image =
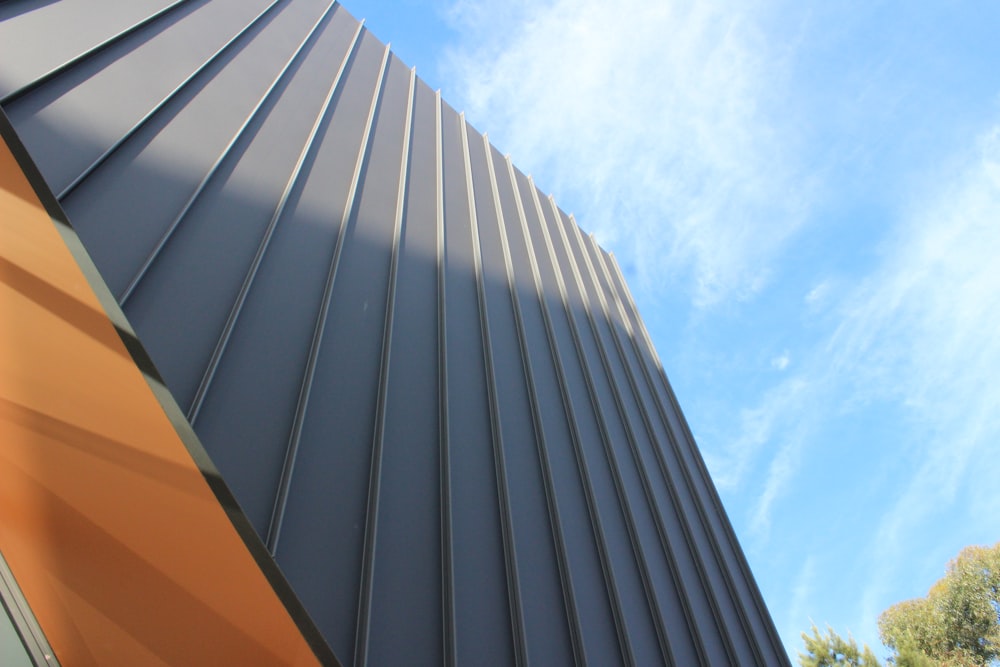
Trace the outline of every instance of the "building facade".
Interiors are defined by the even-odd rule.
[[[0,104],[6,149],[3,279],[6,301],[1,428],[17,450],[0,463],[21,495],[0,496],[7,608],[27,648],[69,664],[103,664],[124,653],[141,662],[236,664],[475,665],[768,665],[788,662],[758,589],[614,259],[343,7],[322,0],[107,0],[99,4],[69,0],[0,4]],[[38,333],[63,327],[65,341]]]

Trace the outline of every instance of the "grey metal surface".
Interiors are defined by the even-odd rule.
[[[104,1],[100,11],[84,12],[82,2],[17,1],[0,6],[0,101],[173,393],[246,514],[336,653],[346,665],[788,664],[767,610],[617,266],[572,220],[342,7],[319,0]]]

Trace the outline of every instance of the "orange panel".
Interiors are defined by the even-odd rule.
[[[321,664],[217,499],[105,312],[94,291],[7,144],[0,141],[0,533],[0,548],[59,660],[65,665],[150,664],[198,665]]]

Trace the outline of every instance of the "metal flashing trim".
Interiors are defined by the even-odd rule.
[[[7,118],[6,113],[0,107],[0,138],[10,151],[101,307],[169,423],[249,554],[320,664],[334,666],[341,664],[260,539],[229,488],[223,480],[201,443],[163,382],[152,361],[71,225],[65,213]]]
[[[14,577],[6,561],[0,552],[0,614],[5,610],[14,626],[28,656],[37,667],[59,667],[60,663],[55,655],[30,606]]]

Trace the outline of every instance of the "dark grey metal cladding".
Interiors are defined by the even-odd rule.
[[[374,581],[368,657],[373,664],[443,664],[442,625],[439,429],[437,382],[437,302],[436,222],[437,218],[436,177],[436,101],[434,93],[419,80],[416,85],[406,177],[401,235],[388,368],[381,487],[373,577]]]
[[[123,306],[144,343],[159,353],[154,359],[178,402],[185,410],[190,406],[232,306],[265,234],[322,100],[325,87],[308,88],[306,79],[296,77],[252,134],[239,143],[174,230]],[[342,60],[344,44],[337,44],[331,55]],[[249,99],[237,118],[237,123],[253,103]],[[140,254],[144,260],[155,247],[148,246]],[[142,265],[137,262],[129,273],[141,271]],[[73,206],[67,210],[72,220]]]
[[[616,481],[614,463],[606,457],[605,445],[610,439],[603,416],[592,394],[589,364],[578,348],[574,323],[565,306],[560,269],[553,262],[541,212],[535,200],[534,187],[522,173],[516,171],[515,179],[522,201],[526,225],[541,274],[543,307],[548,310],[553,332],[553,354],[558,357],[565,403],[573,429],[579,470],[589,491],[590,513],[598,541],[604,575],[611,599],[622,652],[626,663],[649,664],[658,652],[655,629],[645,593],[641,573],[643,555],[633,546],[629,526],[629,510],[622,501]]]
[[[53,3],[41,3],[21,0],[6,2],[0,8],[0,24],[16,18],[18,22],[9,21],[10,30],[0,30],[0,60],[5,63],[3,75],[0,79],[0,103],[5,103],[86,57],[96,49],[106,48],[149,21],[157,20],[164,13],[180,8],[188,0],[137,0],[125,4],[114,0],[100,2],[82,0]],[[72,27],[58,32],[59,40],[38,40],[38,35],[51,35],[54,26]]]
[[[299,399],[302,429],[296,459],[288,459],[286,471],[290,478],[286,507],[281,509],[279,496],[269,541],[277,548],[277,559],[306,605],[322,609],[320,626],[330,637],[335,651],[349,663],[354,655],[362,572],[365,565],[365,533],[382,340],[405,109],[407,70],[366,33],[341,99],[357,94],[365,124],[361,141],[350,155],[352,173],[347,201],[335,214],[344,221],[332,250],[323,296],[315,306],[317,313],[310,360]],[[388,181],[363,178],[366,173],[384,174]],[[279,542],[276,526],[284,519]],[[339,104],[330,127],[336,127]],[[351,86],[356,75],[357,89]]]
[[[677,566],[671,536],[683,535],[680,531],[668,532],[654,488],[654,480],[663,480],[650,471],[658,471],[643,454],[654,447],[636,401],[632,395],[615,347],[608,337],[606,315],[591,298],[584,281],[583,258],[570,240],[576,233],[575,224],[567,231],[564,216],[550,199],[542,206],[549,235],[564,276],[569,306],[583,351],[582,357],[590,359],[590,374],[613,441],[624,445],[616,449],[608,446],[608,457],[616,470],[616,482],[631,511],[633,542],[646,560],[644,576],[649,587],[647,594],[661,624],[657,629],[668,652],[678,664],[693,664],[707,659],[699,640],[699,628],[692,616],[684,579]],[[691,634],[687,637],[677,632],[668,644],[666,627],[686,625]],[[725,662],[728,656],[723,653],[714,657],[717,662]]]
[[[200,3],[182,7],[118,43],[41,87],[4,105],[4,109],[54,192],[59,193],[80,173],[133,127],[144,115],[167,97],[234,38],[236,49],[264,25],[269,17],[261,15],[274,3],[263,0],[250,2]],[[199,84],[223,66],[233,52],[231,48],[210,64]],[[188,88],[183,97],[195,94],[200,87]],[[74,131],[74,126],[85,125],[86,132]]]
[[[731,606],[732,600],[726,596],[724,573],[711,558],[713,538],[699,511],[690,478],[678,449],[676,438],[663,419],[663,407],[651,392],[655,391],[653,376],[640,357],[642,348],[631,325],[626,323],[624,312],[620,310],[611,310],[622,319],[611,318],[610,322],[616,327],[619,340],[630,341],[628,345],[621,343],[632,377],[637,378],[636,387],[641,395],[641,405],[646,413],[661,416],[650,420],[652,427],[658,438],[658,445],[653,451],[670,497],[666,504],[679,514],[676,521],[670,521],[670,513],[665,512],[664,517],[671,535],[685,536],[687,544],[676,552],[686,582],[699,582],[692,587],[691,604],[697,618],[713,618],[720,634],[713,639],[711,632],[712,625],[702,621],[698,625],[698,631],[706,637],[706,649],[717,652],[726,649],[729,630],[719,605]],[[609,280],[600,250],[591,243],[587,245],[593,262],[601,267],[603,279]],[[620,309],[622,303],[616,292],[609,292],[606,297]],[[735,624],[739,618],[730,617]],[[746,650],[742,659],[748,659]]]
[[[512,287],[504,251],[507,235],[499,217],[498,201],[491,176],[489,145],[471,127],[467,126],[468,145],[481,253],[481,266],[493,357],[499,361],[494,364],[494,377],[506,466],[515,473],[506,475],[509,508],[517,561],[523,564],[517,571],[527,655],[534,661],[548,665],[572,664],[573,652],[555,535],[552,524],[557,519],[550,514],[535,424],[522,355],[527,353],[525,339],[519,328],[514,302],[516,295]]]
[[[677,462],[664,463],[665,435],[651,402],[650,387],[635,364],[634,350],[627,337],[612,319],[611,309],[618,306],[613,295],[605,294],[592,254],[593,248],[581,234],[578,227],[560,211],[561,222],[578,267],[585,267],[582,277],[591,309],[599,302],[600,316],[593,318],[618,386],[624,397],[622,404],[630,417],[638,444],[638,452],[645,475],[644,484],[653,497],[649,503],[657,518],[657,528],[677,586],[684,617],[692,637],[701,643],[693,648],[703,652],[700,659],[716,664],[736,661],[724,626],[717,623],[707,623],[699,619],[714,618],[717,613],[710,583],[703,573],[704,564],[698,559],[690,523],[698,518],[681,512],[684,506],[679,498]]]
[[[341,218],[332,211],[342,211],[351,177],[340,160],[331,165],[329,146],[357,154],[364,120],[332,124],[329,112],[321,121],[309,152],[307,124],[294,136],[294,149],[307,151],[304,168],[276,225],[235,328],[198,415],[196,427],[262,537],[267,535],[292,426],[330,257],[341,226]],[[336,20],[329,26],[334,42],[325,56],[349,66],[356,27],[350,20],[341,27]],[[319,114],[322,95],[336,85],[335,96],[343,84],[327,72],[322,85],[315,87],[311,110]]]
[[[173,393],[263,541],[340,659],[357,665],[518,664],[788,664],[775,630],[616,264],[535,186],[343,9],[326,0],[113,2],[61,40],[82,3],[14,2],[0,8],[0,99]],[[45,37],[48,49],[4,39],[22,29]]]
[[[477,276],[474,255],[469,196],[463,146],[464,120],[450,107],[442,103],[446,294],[447,298],[448,390],[452,546],[456,629],[456,656],[459,664],[488,664],[491,658],[500,664],[513,664],[515,651],[511,607],[494,452],[494,446],[484,354]]]
[[[282,13],[276,16],[268,31],[246,44],[204,90],[181,106],[162,110],[62,202],[102,267],[110,288],[122,299],[130,296],[179,228],[188,227],[219,194],[234,189],[250,170],[236,166],[246,159],[250,142],[265,141],[271,143],[284,125],[293,121],[299,129],[318,104],[322,94],[303,77],[295,76],[309,53],[333,59],[345,48],[327,33],[343,32],[352,22],[344,16],[330,18],[317,7],[312,12]],[[284,153],[294,150],[299,137],[289,136]],[[278,174],[267,187],[275,189],[282,176]],[[312,76],[328,75],[313,64]],[[293,35],[304,38],[296,47]],[[164,166],[173,163],[178,166],[168,171]]]
[[[663,547],[666,539],[657,540],[660,523],[647,475],[638,452],[638,431],[624,408],[622,391],[612,372],[608,355],[598,335],[592,310],[582,293],[582,278],[566,243],[565,235],[558,221],[554,221],[558,213],[551,201],[542,206],[535,190],[536,206],[543,214],[543,227],[554,263],[558,264],[563,277],[561,290],[571,319],[571,327],[585,373],[589,392],[601,424],[606,454],[620,501],[623,506],[627,526],[664,656],[682,664],[689,664],[699,657],[694,647],[675,638],[673,647],[667,639],[666,623],[682,622],[683,600],[678,597],[676,576],[673,581],[667,578],[669,566]],[[670,616],[666,615],[665,604],[670,606]]]
[[[617,299],[622,302],[621,316],[625,321],[654,391],[663,426],[675,444],[676,455],[681,459],[678,468],[688,479],[689,496],[685,498],[707,524],[721,579],[729,591],[724,600],[740,618],[742,629],[740,639],[752,650],[756,660],[765,663],[787,663],[787,657],[753,577],[701,457],[650,339],[619,268],[613,257],[599,248],[595,248],[606,266],[608,280]],[[699,554],[704,562],[708,560],[708,554],[703,551]],[[729,625],[730,632],[736,632],[737,626]]]
[[[540,298],[541,284],[530,248],[524,235],[523,213],[519,198],[513,189],[509,164],[491,148],[491,157],[496,175],[498,192],[511,252],[516,296],[520,304],[522,328],[526,342],[526,351],[541,429],[539,458],[547,468],[544,473],[552,495],[550,513],[559,519],[559,536],[564,545],[562,558],[565,562],[564,589],[572,589],[583,648],[580,657],[595,665],[613,665],[621,662],[610,595],[603,575],[598,541],[602,538],[594,529],[590,518],[588,498],[589,488],[579,473],[570,420],[565,410],[559,368],[549,346],[547,315]]]

